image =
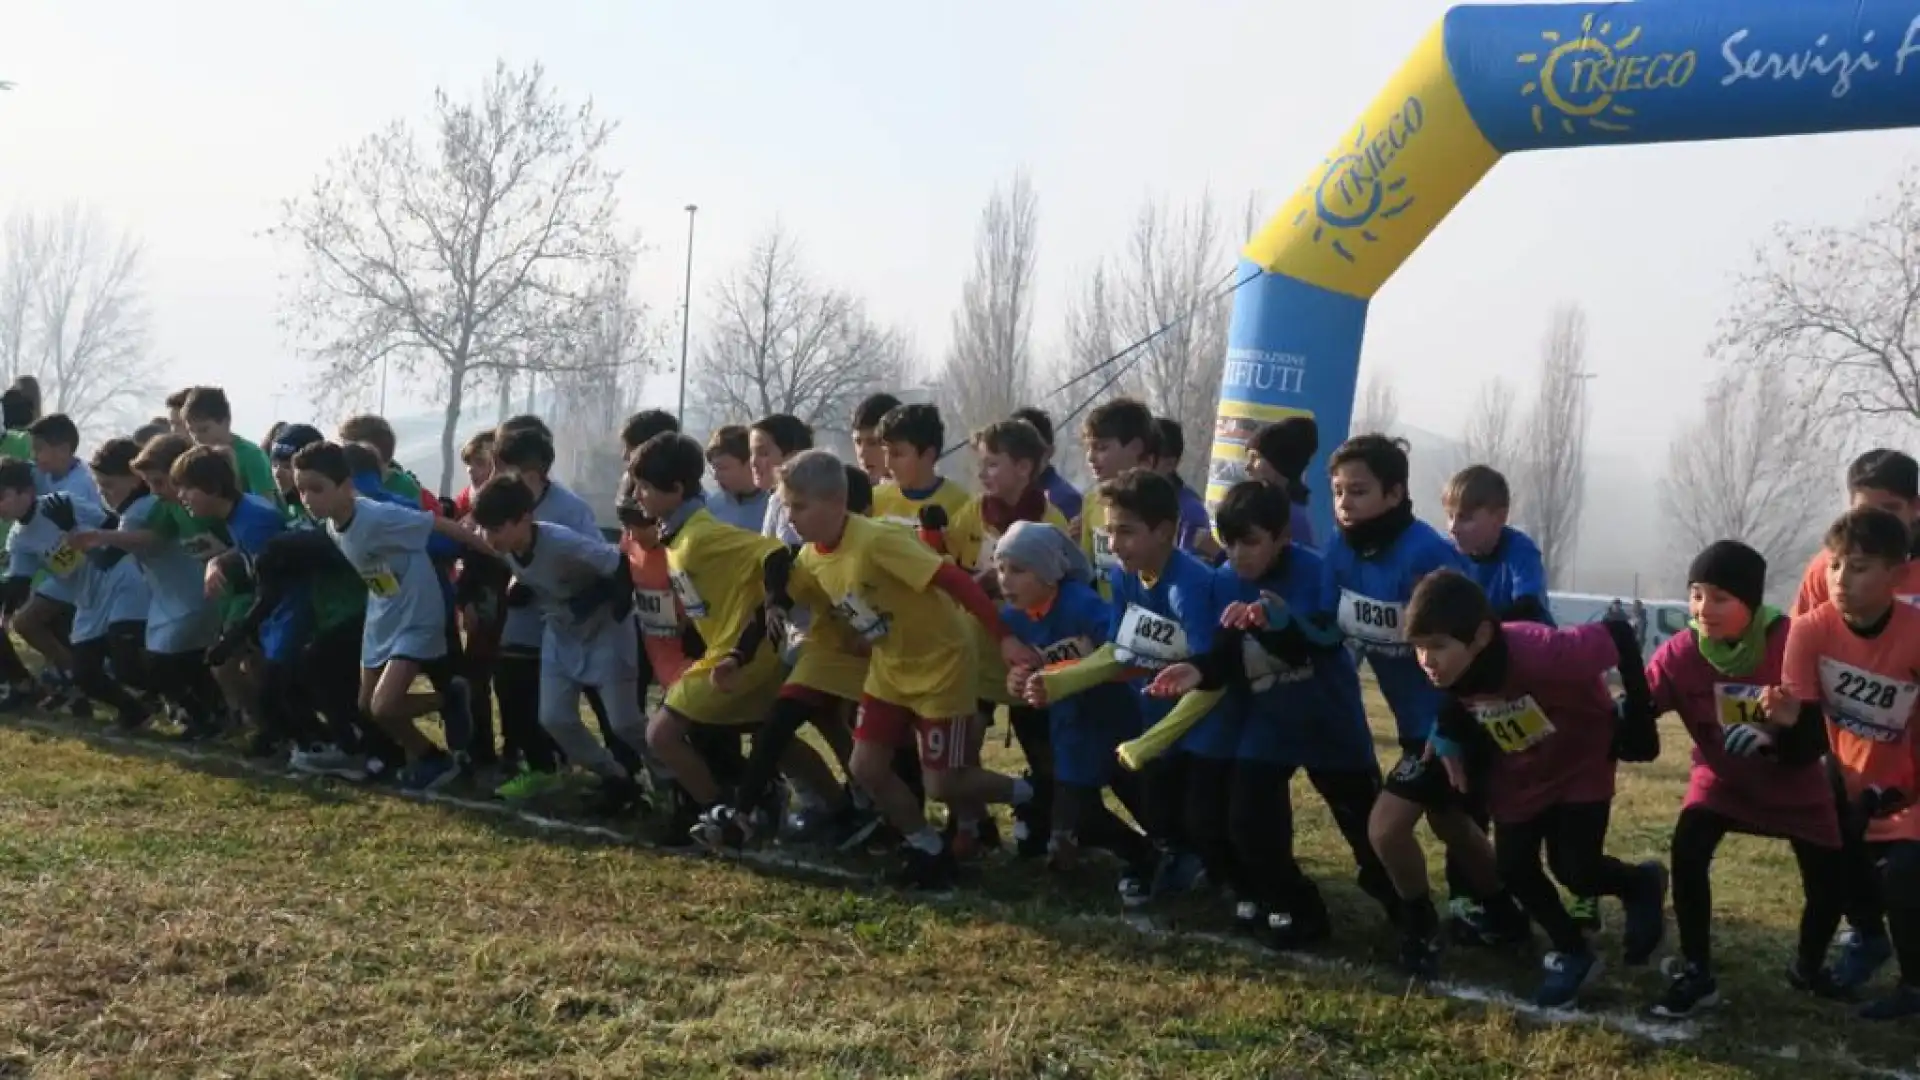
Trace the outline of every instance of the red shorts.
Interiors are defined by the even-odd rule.
[[[976,714],[933,719],[921,717],[905,707],[863,695],[860,702],[854,734],[856,741],[898,748],[906,745],[917,734],[922,768],[929,771],[943,771],[979,766],[980,740],[984,731]]]

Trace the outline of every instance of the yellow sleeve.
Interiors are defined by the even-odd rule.
[[[1124,766],[1130,770],[1136,770],[1173,747],[1185,733],[1206,716],[1224,694],[1224,690],[1197,691],[1183,695],[1172,711],[1137,738],[1122,744],[1117,750],[1117,755]]]
[[[921,542],[914,533],[902,529],[876,528],[868,532],[862,555],[869,564],[917,592],[925,592],[945,562],[941,556]]]
[[[1116,681],[1132,668],[1118,661],[1113,643],[1104,643],[1086,657],[1076,662],[1045,671],[1042,676],[1048,701],[1058,701],[1081,693],[1108,682]]]
[[[797,605],[813,611],[816,616],[823,617],[832,611],[834,606],[816,576],[807,564],[796,559],[788,584],[788,595]]]

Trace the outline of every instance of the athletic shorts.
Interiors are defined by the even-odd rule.
[[[1383,788],[1385,792],[1429,810],[1461,809],[1477,816],[1483,803],[1484,775],[1476,775],[1469,769],[1468,793],[1463,794],[1454,788],[1448,778],[1447,771],[1439,758],[1423,759],[1422,752],[1417,750],[1405,755],[1387,776]]]
[[[854,731],[855,741],[895,748],[906,746],[917,736],[922,768],[928,771],[944,771],[974,767],[980,764],[979,744],[985,729],[978,713],[942,718],[924,718],[902,706],[862,695]]]

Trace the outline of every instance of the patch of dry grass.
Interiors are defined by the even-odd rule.
[[[75,727],[55,736],[0,727],[0,1076],[781,1076],[1623,1077],[1648,1078],[1837,1075],[1836,1045],[1880,1066],[1916,1067],[1912,1032],[1865,1029],[1839,1008],[1795,998],[1778,979],[1799,907],[1797,880],[1785,845],[1732,839],[1716,876],[1724,1006],[1689,1041],[1660,1046],[1592,1024],[1539,1024],[1507,1010],[1417,992],[1378,970],[1303,966],[1187,937],[1155,938],[1127,931],[1116,918],[1109,875],[1094,871],[1061,883],[1027,866],[987,867],[976,888],[932,900],[536,829],[516,820],[339,784],[266,779],[219,761],[193,763],[89,739]],[[1342,958],[1384,961],[1392,939],[1355,891],[1339,839],[1302,786],[1300,850],[1339,908]],[[1624,858],[1662,855],[1686,777],[1677,730],[1663,763],[1626,770],[1611,846]],[[1450,955],[1449,975],[1524,994],[1535,981],[1530,961]],[[1635,1012],[1659,990],[1656,972],[1609,973],[1591,1009]],[[1215,929],[1221,913],[1191,906],[1167,916],[1180,929]],[[1788,1045],[1813,1062],[1781,1063],[1762,1052]]]

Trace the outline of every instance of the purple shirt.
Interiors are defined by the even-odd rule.
[[[1079,519],[1083,506],[1083,495],[1049,464],[1040,476],[1039,483],[1047,500],[1054,505],[1069,522]]]
[[[1206,505],[1201,496],[1176,476],[1174,481],[1178,486],[1178,496],[1180,511],[1176,542],[1179,548],[1190,553],[1197,553],[1199,540],[1211,534],[1212,524]]]
[[[1615,766],[1611,753],[1616,722],[1613,701],[1602,676],[1620,660],[1610,633],[1602,622],[1557,629],[1530,623],[1508,623],[1501,626],[1509,655],[1505,684],[1494,694],[1457,699],[1499,747],[1486,777],[1489,810],[1495,823],[1516,824],[1530,821],[1557,804],[1608,803],[1614,796]]]

